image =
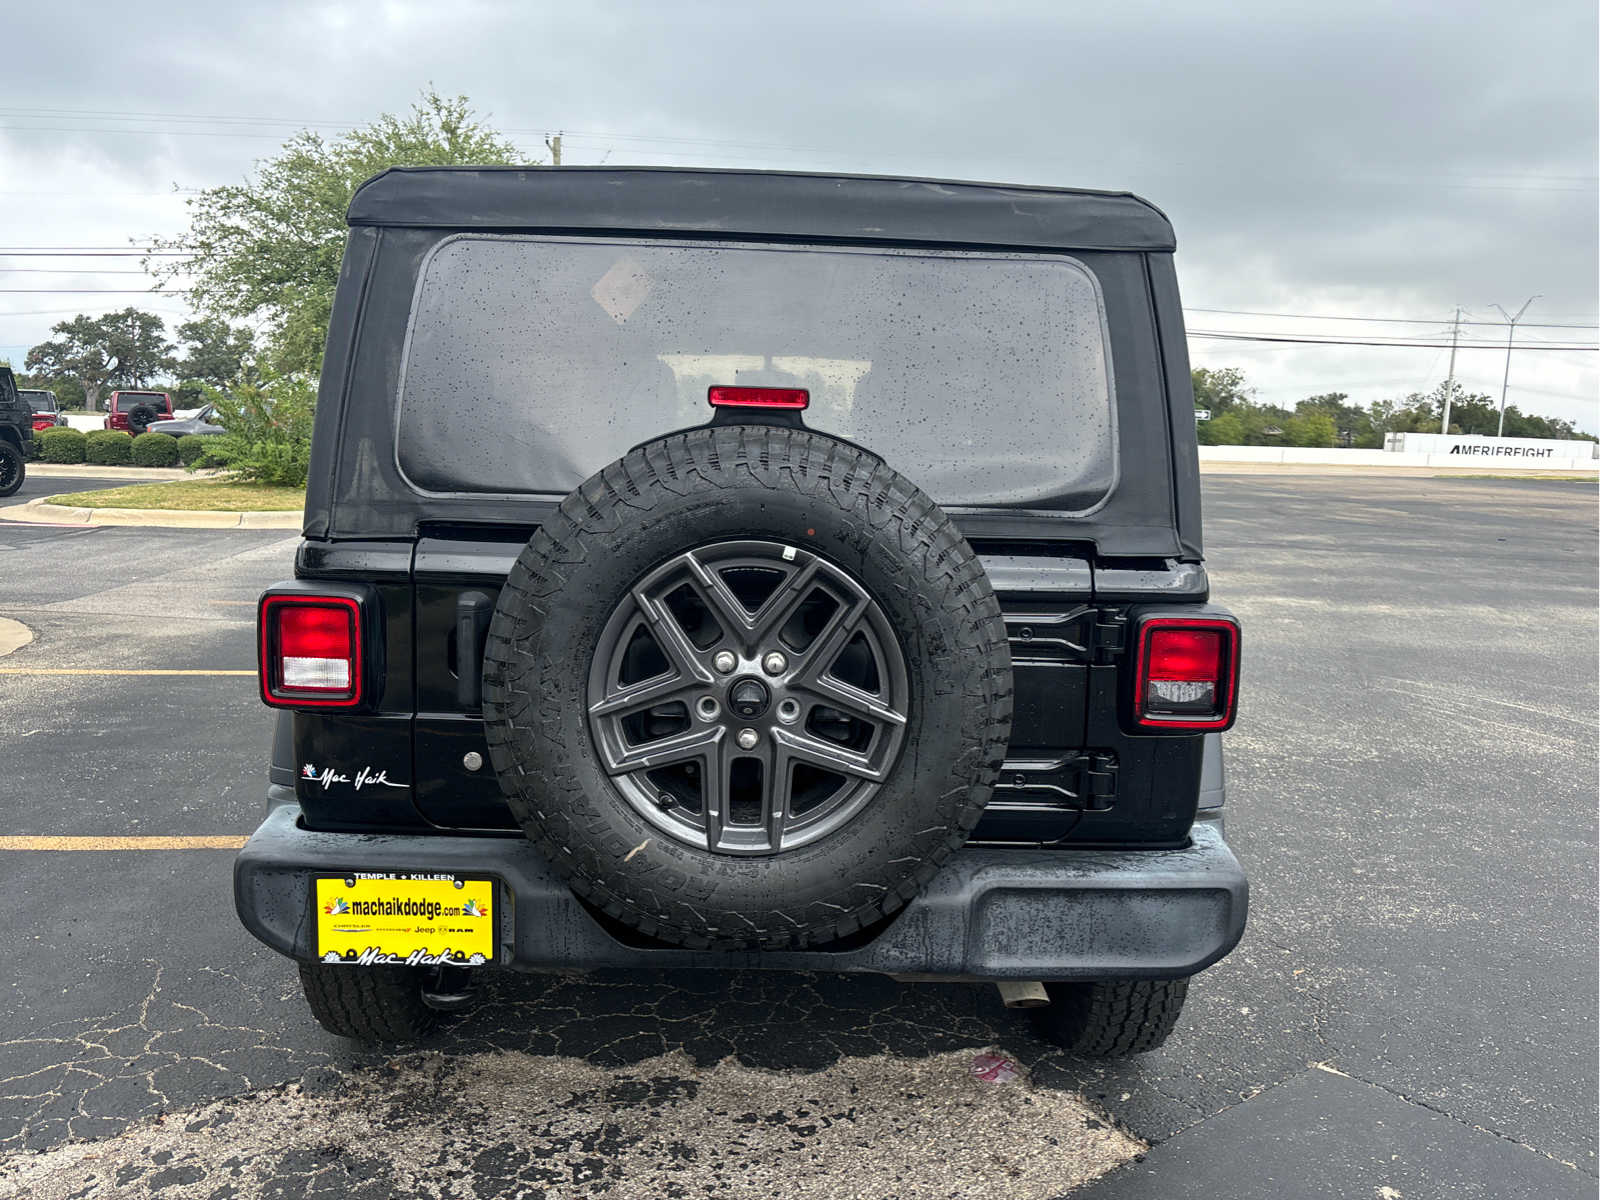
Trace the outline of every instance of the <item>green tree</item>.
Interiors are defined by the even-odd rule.
[[[1323,411],[1307,411],[1288,418],[1283,424],[1283,439],[1289,446],[1315,448],[1334,447],[1338,430],[1333,417]]]
[[[1306,416],[1319,413],[1327,416],[1333,421],[1335,428],[1334,446],[1375,448],[1382,442],[1374,433],[1371,415],[1368,411],[1347,402],[1349,398],[1346,393],[1330,392],[1309,397],[1297,403],[1295,411],[1297,416]]]
[[[174,361],[161,317],[130,307],[95,319],[82,314],[52,326],[55,337],[30,349],[25,360],[29,372],[54,384],[61,381],[73,380],[83,388],[86,406],[92,411],[98,410],[101,395],[107,388],[142,387],[171,370]]]
[[[1216,417],[1239,405],[1248,405],[1251,390],[1245,387],[1243,371],[1237,368],[1214,368],[1192,368],[1191,375],[1195,406],[1200,409],[1207,409]]]
[[[179,238],[152,240],[156,247],[188,250],[190,257],[145,263],[162,283],[189,275],[191,303],[208,318],[251,320],[265,326],[271,363],[278,372],[313,375],[320,369],[329,315],[347,231],[345,216],[352,195],[362,182],[388,167],[400,165],[460,165],[528,162],[513,144],[475,118],[466,97],[444,98],[429,88],[404,118],[386,114],[370,125],[328,141],[312,130],[294,134],[276,157],[261,162],[247,183],[209,188],[188,201],[189,230]]]
[[[222,386],[244,377],[246,365],[254,354],[254,335],[248,327],[235,327],[218,318],[203,317],[177,325],[176,338],[184,354],[176,366],[181,378],[186,381]]]
[[[1227,411],[1196,427],[1201,445],[1244,445],[1246,432],[1245,425],[1239,411]]]

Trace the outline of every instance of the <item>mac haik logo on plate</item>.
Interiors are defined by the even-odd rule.
[[[329,915],[344,915],[350,913],[350,906],[344,898],[339,897],[324,906],[324,912]]]
[[[468,899],[462,907],[462,915],[469,917],[487,917],[489,913],[487,906],[480,903],[474,899]]]

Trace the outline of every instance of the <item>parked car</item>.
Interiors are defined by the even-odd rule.
[[[50,428],[67,425],[65,417],[59,410],[59,403],[54,393],[46,389],[19,389],[19,396],[30,409],[31,413],[33,430],[37,432]]]
[[[25,479],[27,459],[35,447],[31,408],[19,394],[13,371],[8,367],[0,365],[0,498],[11,496],[19,490]]]
[[[1237,708],[1240,623],[1211,599],[1203,558],[1193,402],[1169,221],[1128,193],[743,170],[418,168],[387,170],[358,189],[333,311],[296,578],[267,589],[258,607],[261,698],[281,713],[269,771],[269,814],[235,861],[235,906],[252,934],[296,962],[311,1011],[328,1030],[356,1039],[414,1039],[486,971],[780,968],[998,984],[1008,1005],[1034,1007],[1043,1034],[1078,1053],[1117,1056],[1157,1047],[1176,1024],[1190,978],[1232,950],[1246,922],[1247,880],[1222,835],[1222,741]]]
[[[150,432],[164,433],[177,437],[193,435],[220,435],[227,431],[219,424],[212,423],[217,407],[213,404],[208,404],[195,411],[190,417],[151,421],[146,428]]]
[[[153,422],[172,418],[173,412],[171,395],[163,391],[113,391],[108,402],[108,414],[104,421],[104,428],[128,431],[135,436],[144,433]]]

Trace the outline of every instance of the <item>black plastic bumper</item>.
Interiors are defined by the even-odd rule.
[[[1215,821],[1196,822],[1189,848],[1161,851],[1027,850],[967,847],[959,851],[922,894],[866,944],[840,950],[713,952],[627,945],[610,934],[579,902],[529,842],[516,837],[403,836],[313,832],[300,827],[296,805],[278,805],[241,851],[235,863],[235,901],[241,920],[254,936],[285,955],[307,962],[315,958],[310,893],[314,875],[352,871],[433,871],[494,877],[502,887],[499,964],[526,971],[607,968],[755,968],[877,973],[930,980],[1059,980],[1190,976],[1220,959],[1238,943],[1245,925],[1248,883]]]

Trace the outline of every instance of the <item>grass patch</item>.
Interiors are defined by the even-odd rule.
[[[66,494],[49,498],[49,503],[68,507],[221,511],[230,512],[263,511],[299,511],[304,507],[305,495],[304,489],[213,479],[160,482]]]

